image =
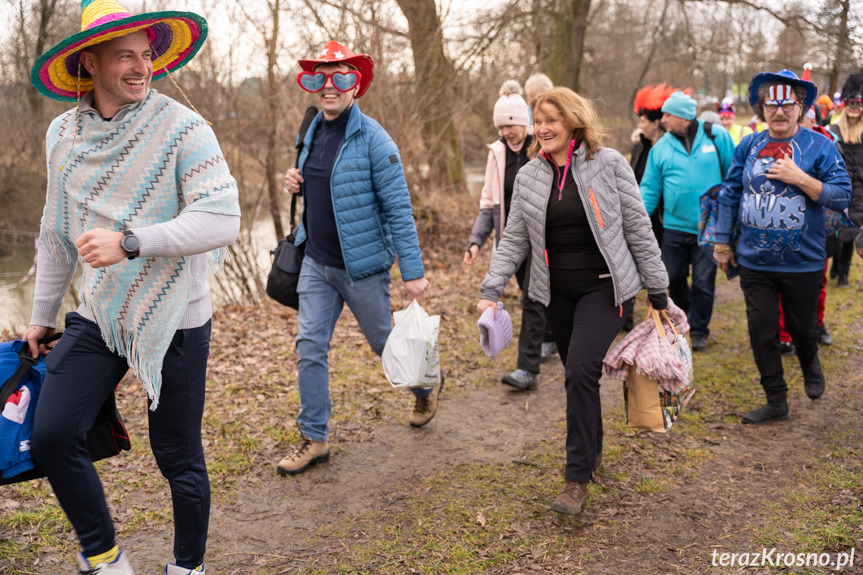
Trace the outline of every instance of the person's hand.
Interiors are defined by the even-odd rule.
[[[481,315],[485,310],[489,308],[493,308],[493,317],[496,317],[497,302],[489,300],[480,299],[477,305],[477,309]]]
[[[24,335],[24,340],[28,343],[31,357],[35,359],[41,356],[46,355],[50,352],[46,345],[38,343],[38,340],[56,333],[56,329],[43,326],[34,325],[30,325]]]
[[[479,246],[475,244],[472,244],[469,249],[464,252],[463,263],[467,265],[472,265],[476,262],[477,256],[479,250]]]
[[[300,191],[301,185],[304,181],[304,179],[297,168],[292,168],[287,171],[285,177],[285,188],[287,193],[294,194],[298,194]]]
[[[652,307],[656,310],[663,310],[667,309],[668,302],[668,298],[666,292],[665,292],[651,294],[648,293],[647,297]]]
[[[723,272],[728,273],[729,269],[729,265],[733,267],[737,267],[733,252],[727,244],[715,244],[713,256],[719,267]],[[724,251],[727,247],[729,251]],[[721,251],[716,251],[717,248]]]
[[[406,290],[412,299],[416,300],[418,303],[422,303],[427,291],[429,283],[424,277],[416,279],[405,281],[404,284]]]
[[[121,245],[123,233],[100,228],[96,228],[82,234],[76,241],[78,251],[84,262],[95,268],[113,265],[127,258],[127,254]]]
[[[857,246],[856,249],[858,255],[862,258],[863,258],[863,246]]]
[[[786,155],[785,157],[778,160],[771,166],[766,175],[767,179],[776,179],[787,184],[793,184],[797,185],[801,180],[801,176],[806,177],[807,175],[794,161],[794,160]]]

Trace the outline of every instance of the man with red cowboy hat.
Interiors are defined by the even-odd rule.
[[[200,115],[150,88],[150,82],[186,64],[201,46],[207,34],[206,20],[189,12],[161,12],[133,15],[113,0],[83,0],[82,30],[41,55],[32,69],[31,82],[40,93],[56,100],[78,101],[78,106],[54,119],[47,133],[48,187],[41,229],[33,313],[26,335],[33,357],[48,352],[37,340],[56,331],[58,310],[80,260],[83,269],[79,285],[82,306],[65,317],[65,334],[47,358],[48,369],[36,410],[32,438],[32,457],[48,477],[55,494],[80,539],[79,572],[102,575],[129,575],[134,572],[126,555],[117,546],[114,527],[98,475],[87,454],[86,431],[91,428],[98,411],[131,366],[142,381],[149,397],[149,440],[158,465],[171,490],[175,524],[174,563],[166,565],[166,575],[203,574],[210,501],[209,481],[201,442],[211,310],[207,278],[210,265],[220,260],[240,229],[237,187],[211,128]]]
[[[286,191],[304,194],[303,224],[298,229],[296,244],[304,246],[305,254],[299,280],[299,314],[297,343],[299,388],[301,407],[297,422],[302,437],[299,445],[276,466],[279,474],[299,474],[312,464],[328,460],[328,423],[331,411],[329,392],[328,353],[333,332],[345,302],[349,306],[374,352],[381,355],[391,330],[390,271],[396,256],[406,290],[411,298],[422,302],[428,287],[399,149],[379,123],[362,113],[355,101],[366,92],[372,81],[374,61],[366,54],[355,55],[340,42],[328,42],[317,59],[298,60],[302,71],[297,77],[300,87],[315,94],[320,111],[306,133],[298,167],[286,173]],[[409,424],[418,428],[429,422],[436,413],[441,385],[428,389],[411,389],[417,400]]]

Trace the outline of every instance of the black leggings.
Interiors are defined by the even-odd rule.
[[[634,303],[630,300],[617,307],[611,279],[583,278],[583,272],[553,273],[551,279],[551,297],[546,316],[565,368],[565,386],[567,397],[566,419],[567,425],[565,480],[587,483],[592,477],[597,456],[602,450],[603,432],[599,381],[602,374],[602,361]]]

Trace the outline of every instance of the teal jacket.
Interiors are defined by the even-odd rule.
[[[652,216],[661,198],[664,203],[663,228],[694,234],[698,234],[699,208],[700,196],[710,188],[722,182],[731,165],[735,146],[729,133],[720,125],[712,124],[713,141],[705,133],[703,120],[696,120],[699,124],[691,153],[687,153],[681,141],[671,133],[666,133],[650,150],[640,189],[647,213]]]

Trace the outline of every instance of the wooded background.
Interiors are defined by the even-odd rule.
[[[198,56],[174,77],[204,117],[211,121],[241,190],[247,243],[235,245],[235,255],[261,248],[250,245],[248,231],[263,212],[273,218],[277,238],[289,228],[282,174],[294,163],[294,137],[305,108],[315,100],[296,85],[297,58],[316,56],[325,40],[336,39],[376,60],[373,86],[358,102],[363,111],[381,122],[400,147],[419,221],[435,219],[434,194],[464,193],[466,168],[483,166],[487,153],[485,144],[497,138],[490,116],[502,81],[512,78],[522,83],[534,72],[547,73],[556,85],[567,85],[593,100],[611,136],[607,144],[628,153],[630,135],[637,119],[631,111],[635,90],[647,83],[667,82],[681,88],[691,87],[704,106],[733,93],[744,94],[750,78],[759,71],[789,68],[800,74],[808,61],[820,92],[832,94],[861,63],[860,1],[852,0],[816,0],[809,2],[770,2],[759,0],[495,0],[480,3],[466,0],[212,0],[205,6],[195,0],[123,2],[133,13],[165,9],[197,11],[211,21],[210,38]],[[72,0],[1,0],[5,20],[0,61],[0,230],[36,231],[45,197],[44,134],[51,119],[71,106],[39,96],[29,84],[29,70],[38,55],[80,28],[80,2]],[[168,80],[161,80],[153,87],[185,102]],[[738,100],[738,120],[752,114],[743,99]],[[240,299],[257,298],[253,285]]]

